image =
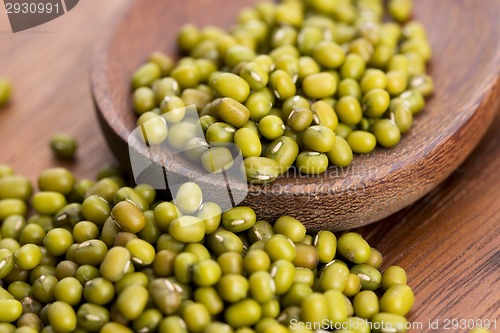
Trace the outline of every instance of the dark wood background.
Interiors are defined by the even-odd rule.
[[[409,316],[410,321],[423,323],[423,330],[416,329],[411,332],[446,332],[445,319],[497,320],[500,327],[500,231],[499,227],[500,217],[500,116],[498,112],[493,125],[477,149],[458,170],[435,190],[415,204],[380,222],[358,230],[384,254],[384,267],[395,264],[405,267],[408,272],[410,285],[414,288],[416,299],[415,306]],[[88,81],[89,63],[94,45],[122,10],[124,2],[119,0],[107,1],[83,1],[71,12],[52,22],[28,31],[12,34],[5,13],[0,11],[0,74],[11,78],[16,89],[10,107],[0,110],[0,162],[12,165],[19,174],[26,175],[35,181],[38,173],[45,168],[60,165],[70,168],[78,177],[92,178],[99,167],[107,163],[115,163],[101,135],[94,112]],[[77,162],[72,163],[56,161],[48,148],[48,140],[53,133],[60,131],[72,133],[80,143]],[[428,329],[428,322],[439,320],[439,330]],[[454,329],[450,332],[466,332],[466,329]]]

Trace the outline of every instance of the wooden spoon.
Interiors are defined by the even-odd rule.
[[[330,168],[327,174],[318,177],[290,176],[280,178],[273,184],[266,186],[249,186],[249,195],[242,204],[250,206],[256,210],[259,218],[273,221],[282,214],[289,214],[299,219],[311,230],[323,229],[343,230],[361,226],[381,219],[416,201],[434,188],[456,169],[472,151],[488,128],[499,106],[500,84],[499,80],[500,60],[498,16],[500,2],[482,2],[462,0],[415,0],[414,16],[427,27],[434,54],[430,67],[436,86],[435,95],[429,100],[424,112],[416,117],[412,130],[402,138],[401,143],[394,149],[377,149],[369,155],[356,156],[352,165],[344,169]],[[172,55],[176,54],[175,37],[179,27],[188,22],[201,26],[215,25],[227,28],[234,22],[238,9],[256,3],[250,0],[226,1],[183,0],[159,1],[133,1],[105,38],[94,60],[91,75],[91,83],[99,120],[108,144],[123,167],[130,171],[128,136],[135,127],[136,119],[130,104],[130,75],[152,51],[163,50]],[[177,171],[180,175],[190,176],[180,165]],[[216,184],[223,190],[226,184]]]

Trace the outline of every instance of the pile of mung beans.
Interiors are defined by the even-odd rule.
[[[413,305],[414,297],[402,267],[390,266],[381,273],[382,254],[368,244],[358,233],[346,232],[339,237],[326,230],[310,235],[299,221],[290,216],[283,216],[273,223],[258,219],[253,209],[241,206],[222,212],[217,203],[204,201],[200,188],[194,183],[184,183],[172,201],[157,201],[155,190],[148,185],[126,186],[118,168],[105,168],[99,172],[96,181],[86,179],[77,181],[68,169],[53,168],[43,171],[38,178],[38,191],[33,194],[33,186],[27,178],[14,174],[9,166],[0,164],[0,333],[49,333],[92,332],[115,333],[137,332],[182,333],[224,333],[315,332],[316,327],[343,328],[336,331],[358,333],[385,332],[379,328],[382,322],[396,329],[390,332],[405,332],[406,315]],[[29,200],[34,213],[27,217]]]
[[[0,333],[156,333],[312,333],[334,331],[339,333],[408,332],[406,317],[415,301],[404,268],[389,265],[382,273],[382,254],[367,243],[360,234],[350,231],[337,236],[326,229],[311,235],[301,222],[288,215],[271,222],[259,220],[253,208],[240,206],[223,212],[218,203],[204,201],[202,190],[193,181],[182,185],[171,202],[158,200],[155,189],[146,184],[128,187],[119,168],[105,167],[99,171],[95,180],[77,179],[65,168],[50,168],[39,174],[36,194],[30,179],[15,174],[10,166],[0,163]],[[134,75],[134,107],[140,116],[138,124],[152,131],[147,134],[147,144],[158,144],[167,139],[168,127],[178,134],[191,125],[183,122],[186,106],[195,104],[200,115],[200,124],[210,145],[206,149],[214,157],[231,141],[239,147],[252,181],[271,182],[294,164],[302,173],[321,174],[328,165],[346,166],[352,162],[352,152],[369,153],[377,144],[392,148],[424,105],[423,97],[433,93],[432,79],[423,72],[431,53],[422,26],[415,21],[400,25],[381,21],[383,12],[381,0],[288,0],[280,4],[264,3],[240,12],[238,23],[229,34],[212,27],[200,31],[191,25],[183,28],[179,36],[180,49],[188,55],[175,66],[169,57],[157,51]],[[77,147],[76,140],[65,134],[56,134],[49,144],[58,158],[73,158]],[[407,22],[411,11],[411,0],[390,0],[387,8],[397,22]],[[9,80],[0,79],[0,106],[8,103],[12,89]],[[184,135],[182,144],[193,148],[192,138]],[[488,329],[476,328],[470,333],[489,333]]]
[[[225,145],[236,144],[244,158],[248,181],[252,183],[270,183],[294,166],[302,174],[322,174],[329,166],[346,167],[353,162],[353,153],[368,154],[378,145],[387,148],[394,147],[412,126],[414,116],[423,111],[426,98],[434,92],[433,80],[425,71],[432,54],[425,29],[418,21],[410,20],[412,0],[284,0],[279,3],[261,2],[252,8],[245,8],[239,13],[237,22],[228,32],[213,26],[200,29],[193,25],[185,25],[178,34],[178,46],[184,56],[176,63],[166,54],[156,51],[133,73],[131,84],[133,88],[132,103],[138,118],[137,124],[147,136],[147,144],[158,145],[167,142],[173,145],[200,149],[201,159],[227,155]],[[183,120],[186,106],[195,105],[200,118],[198,125],[203,129],[208,145],[189,135],[179,137],[176,133],[194,133],[192,125]],[[212,168],[202,163],[207,171],[214,172]]]

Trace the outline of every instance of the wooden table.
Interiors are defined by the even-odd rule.
[[[447,328],[446,321],[456,319],[496,320],[500,332],[500,156],[500,113],[479,147],[457,171],[434,191],[412,206],[378,223],[359,230],[377,248],[385,255],[384,267],[395,264],[405,267],[408,272],[410,285],[414,288],[416,301],[409,318],[416,327],[412,332],[464,332],[468,330]],[[12,34],[4,12],[0,12],[0,74],[12,78],[15,88],[15,94],[10,106],[0,111],[0,162],[12,165],[19,174],[26,175],[35,181],[38,173],[45,168],[58,165],[68,167],[79,177],[92,178],[101,165],[114,162],[99,130],[92,103],[88,80],[89,62],[93,48],[113,19],[122,9],[124,2],[120,0],[108,0],[105,5],[100,1],[82,1],[74,10],[52,22],[24,32]],[[58,131],[71,133],[78,139],[80,146],[76,163],[61,162],[54,159],[48,146],[49,136]],[[429,329],[429,321],[435,325],[438,320],[438,329]]]

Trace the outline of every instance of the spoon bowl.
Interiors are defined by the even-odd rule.
[[[496,14],[500,5],[487,2],[460,0],[415,0],[414,17],[423,23],[427,30],[434,53],[429,70],[435,81],[435,94],[427,103],[425,110],[416,117],[411,131],[403,136],[400,144],[391,149],[376,148],[371,154],[355,156],[352,165],[346,168],[330,167],[326,173],[318,176],[305,176],[291,172],[268,185],[250,185],[245,199],[242,203],[255,209],[259,218],[272,221],[284,213],[300,220],[311,230],[328,229],[336,231],[359,227],[379,220],[411,204],[432,190],[458,167],[477,145],[492,121],[499,105],[500,87],[500,39]],[[157,1],[132,1],[127,9],[118,16],[116,24],[103,39],[93,60],[90,79],[99,122],[108,145],[125,170],[131,171],[130,148],[147,159],[151,157],[140,149],[140,145],[128,142],[129,135],[136,128],[136,118],[131,106],[130,76],[151,52],[159,49],[176,56],[176,33],[182,25],[188,22],[201,26],[212,25],[228,28],[234,22],[237,10],[256,3],[252,0],[229,1],[219,0],[209,1],[197,0]],[[192,171],[179,164],[174,168],[181,178],[193,177]],[[212,186],[223,188],[227,185],[217,183]]]

